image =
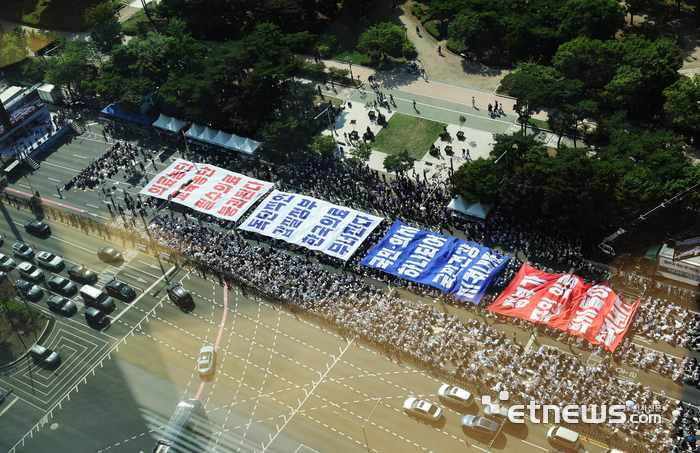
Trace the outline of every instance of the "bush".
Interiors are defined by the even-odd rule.
[[[346,82],[349,78],[349,70],[344,68],[328,67],[328,75],[330,79],[335,81],[342,82]]]
[[[418,18],[421,23],[422,24],[426,22],[429,18],[429,14],[426,14],[418,4],[414,3],[413,3],[410,8],[412,14],[417,18]]]
[[[337,41],[337,37],[333,35],[321,35],[318,40],[314,48],[314,51],[323,57],[330,55],[336,45]]]
[[[409,40],[407,40],[403,45],[402,52],[403,56],[408,60],[415,58],[417,56],[417,52],[414,44]]]
[[[469,46],[460,40],[456,40],[449,38],[446,44],[447,49],[454,53],[459,54],[465,52],[469,49]]]
[[[427,32],[435,38],[440,40],[441,33],[439,27],[440,22],[436,20],[431,20],[425,23],[425,28]]]

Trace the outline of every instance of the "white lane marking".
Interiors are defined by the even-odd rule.
[[[87,159],[88,157],[75,154],[73,154],[74,157],[83,158],[83,159]]]
[[[91,204],[87,204],[85,205],[93,208],[99,209],[99,207],[97,206],[95,206]]]
[[[154,278],[159,278],[158,276],[150,273],[138,268],[134,267],[130,265],[125,266],[128,267],[137,271],[141,272],[150,276]]]
[[[79,172],[80,170],[75,169],[59,165],[49,162],[43,162],[44,165],[49,165],[53,166],[67,170],[74,172]]]
[[[32,187],[22,184],[18,184],[19,186],[32,190]]]
[[[54,178],[48,177],[49,180],[56,182],[62,182],[59,180]]]
[[[160,267],[156,265],[151,263],[147,263],[143,261],[139,260],[136,260],[139,262],[147,266],[149,266],[154,269],[160,269]]]
[[[144,283],[147,281],[139,277],[134,276],[125,272],[124,271],[124,275],[136,280],[140,283]]]
[[[16,398],[11,401],[0,413],[0,417],[14,405],[19,399],[18,397],[14,397]]]
[[[545,451],[549,451],[548,449],[535,444],[521,439],[521,441],[529,445],[540,449]]]

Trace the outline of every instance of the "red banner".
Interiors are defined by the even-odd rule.
[[[607,283],[594,285],[588,284],[574,274],[548,274],[525,264],[508,287],[491,305],[488,309],[506,316],[515,317],[544,324],[584,338],[592,344],[603,344],[606,349],[613,351],[628,329],[640,300],[631,305],[620,300]]]

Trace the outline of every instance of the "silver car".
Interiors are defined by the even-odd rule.
[[[439,420],[442,415],[442,411],[441,408],[427,401],[419,399],[415,397],[410,397],[404,401],[403,407],[406,413],[417,417],[434,421]]]
[[[30,263],[26,262],[19,263],[18,269],[20,276],[25,279],[33,281],[37,281],[43,278],[43,271],[36,266]]]
[[[15,266],[16,264],[14,260],[8,256],[3,254],[0,254],[0,269],[1,269],[7,272],[11,271]]]
[[[474,404],[474,396],[470,392],[455,386],[444,384],[438,389],[438,396],[442,399],[458,405],[464,408],[468,408]]]
[[[44,251],[42,251],[36,254],[36,259],[39,264],[47,268],[54,270],[60,270],[64,263],[64,260],[60,257],[51,253]]]

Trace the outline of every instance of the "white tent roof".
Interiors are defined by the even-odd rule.
[[[157,121],[152,124],[154,126],[163,129],[168,129],[168,125],[169,125],[172,118],[169,117],[162,114],[161,113]]]
[[[205,130],[205,128],[206,127],[195,124],[193,124],[191,128],[184,134],[188,137],[189,137],[197,139],[202,139],[202,136]]]
[[[222,131],[219,131],[215,138],[214,136],[213,142],[218,145],[221,146],[225,146],[226,143],[231,139],[232,135]]]
[[[153,126],[176,133],[179,133],[186,124],[186,123],[180,120],[161,114],[158,119],[153,125]]]
[[[215,143],[214,139],[219,131],[217,130],[212,129],[207,126],[204,131],[202,135],[201,140],[211,143]]]
[[[481,219],[485,219],[488,214],[493,207],[493,205],[485,205],[480,203],[476,203],[472,204],[467,202],[460,194],[458,197],[452,200],[446,209],[460,212],[469,216],[475,217]]]

